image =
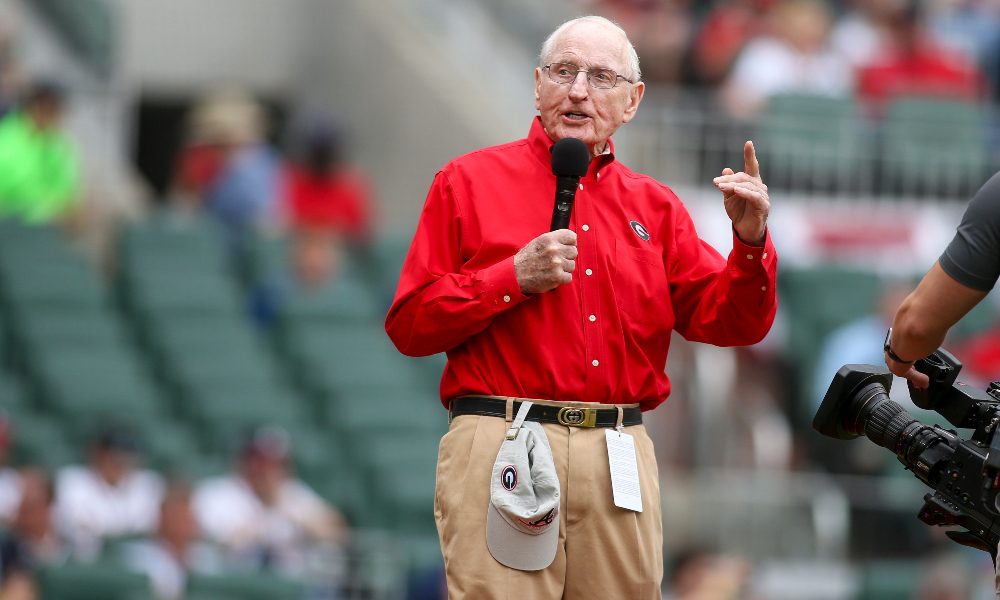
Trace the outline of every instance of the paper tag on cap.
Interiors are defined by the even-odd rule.
[[[611,428],[605,429],[614,502],[616,506],[637,512],[643,512],[641,492],[634,441],[633,436]]]

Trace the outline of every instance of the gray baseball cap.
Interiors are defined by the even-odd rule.
[[[518,427],[514,426],[502,444],[493,467],[491,483],[491,496],[487,511],[487,545],[492,556],[503,565],[519,570],[534,571],[548,567],[554,559],[559,537],[560,486],[547,437],[541,424],[534,422],[525,422]]]

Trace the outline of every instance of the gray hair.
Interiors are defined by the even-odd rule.
[[[604,17],[593,15],[589,15],[569,20],[558,27],[550,34],[543,44],[539,56],[539,66],[543,67],[548,64],[558,38],[571,27],[580,22],[591,22],[607,26],[617,30],[625,41],[627,46],[627,63],[626,67],[629,71],[625,76],[634,81],[638,81],[641,77],[638,54],[625,32],[619,25]]]

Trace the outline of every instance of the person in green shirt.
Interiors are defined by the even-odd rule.
[[[49,223],[68,215],[77,199],[79,166],[75,147],[60,127],[64,109],[64,93],[59,87],[48,83],[36,85],[31,91],[22,106],[0,120],[0,218],[17,218],[29,223],[38,224]]]

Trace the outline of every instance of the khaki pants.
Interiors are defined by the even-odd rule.
[[[504,418],[463,414],[455,418],[440,444],[436,481],[435,516],[445,562],[449,600],[660,600],[663,569],[662,550],[662,523],[658,477],[653,446],[642,425],[623,428],[635,439],[644,512],[638,513],[614,506],[604,428],[572,428],[556,424],[544,424],[561,486],[561,508],[559,544],[553,564],[541,571],[527,572],[504,567],[493,558],[486,545],[486,515],[493,464],[506,430]]]

